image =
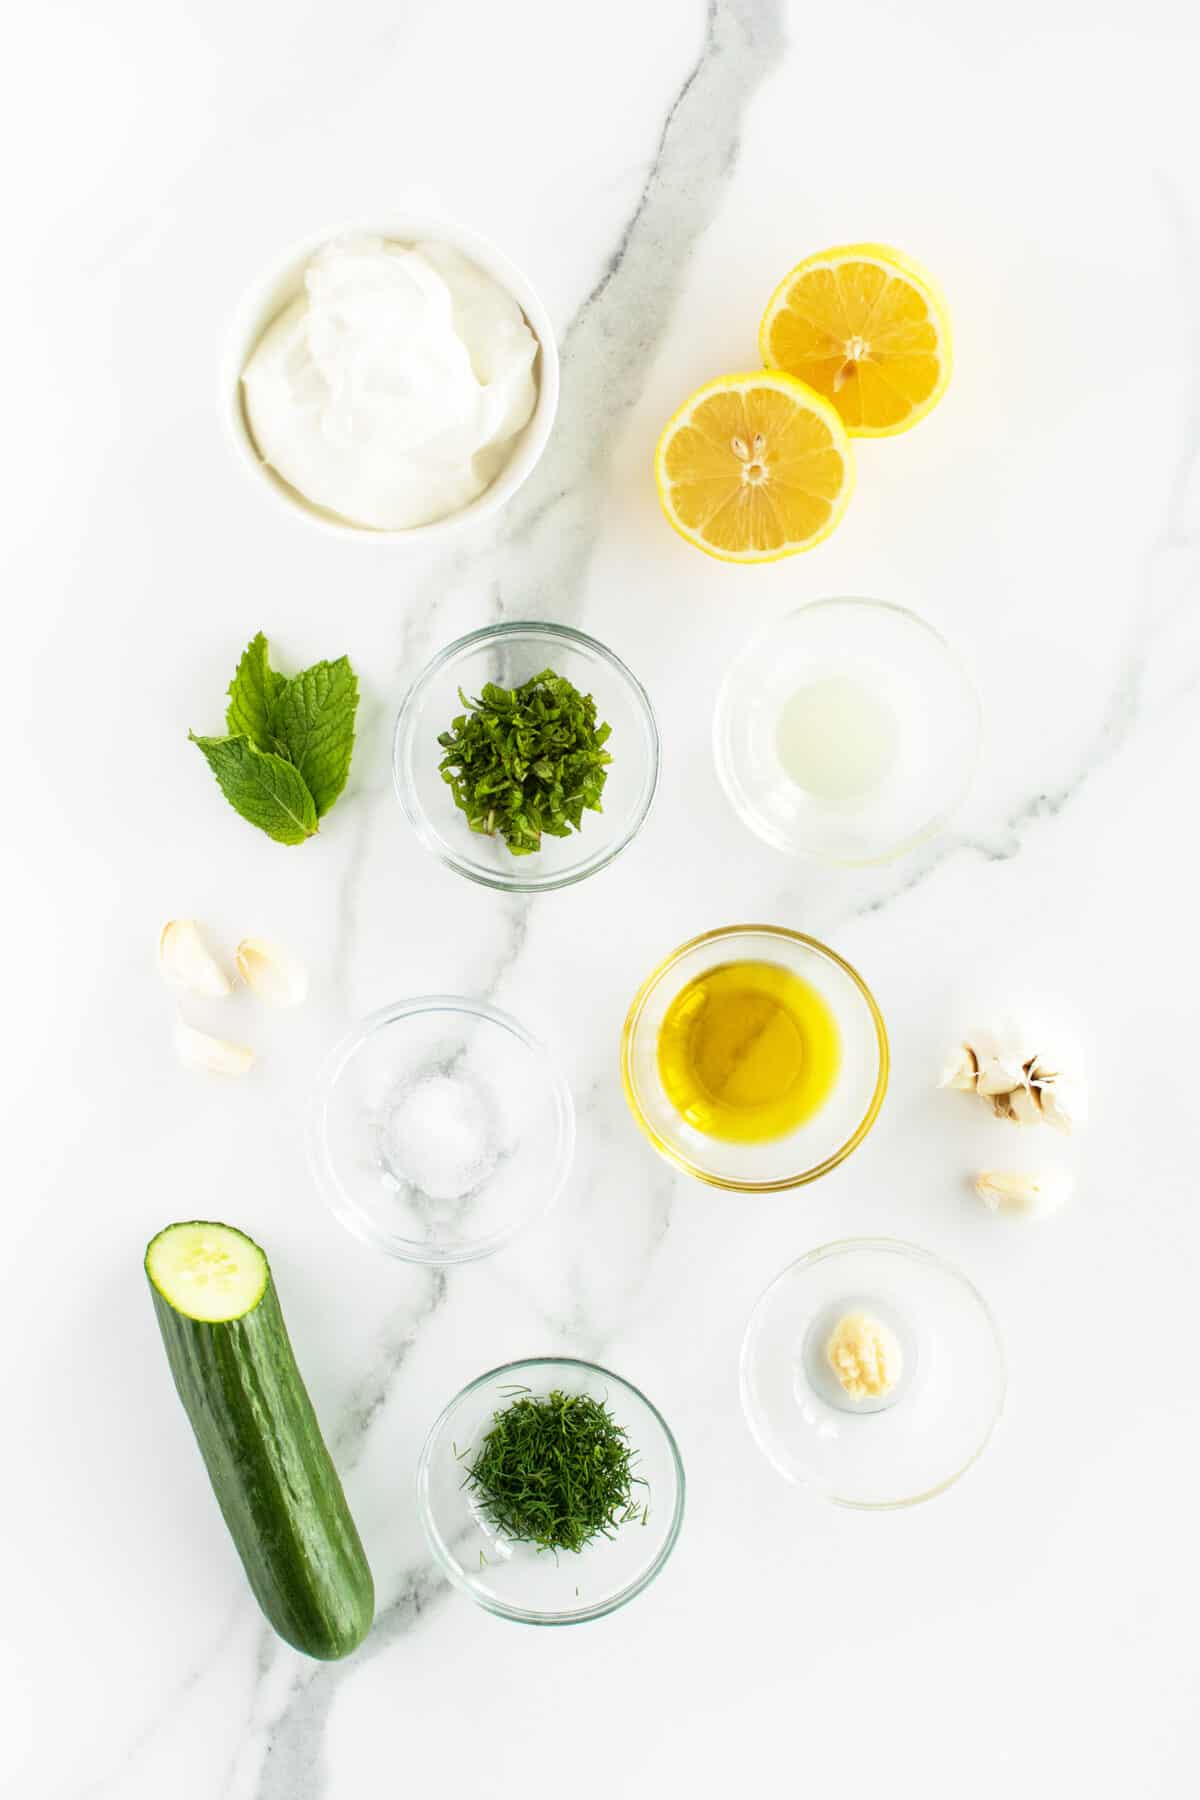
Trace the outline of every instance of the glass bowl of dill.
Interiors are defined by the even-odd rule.
[[[658,783],[661,741],[649,696],[629,668],[600,642],[568,626],[541,622],[506,622],[474,631],[442,649],[417,677],[400,707],[393,738],[393,778],[398,801],[421,841],[443,864],[479,884],[510,892],[542,892],[574,884],[608,865],[632,842],[648,815]]]
[[[435,1559],[450,1581],[488,1611],[519,1622],[552,1627],[583,1622],[612,1613],[642,1592],[662,1570],[678,1538],[684,1510],[685,1477],[678,1449],[665,1419],[640,1390],[607,1369],[575,1358],[533,1358],[505,1364],[476,1378],[447,1405],[427,1435],[417,1471],[418,1508]]]

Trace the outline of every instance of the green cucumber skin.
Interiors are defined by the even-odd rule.
[[[156,1314],[175,1384],[193,1428],[219,1504],[257,1601],[274,1630],[298,1651],[324,1661],[349,1655],[367,1635],[374,1617],[374,1584],[360,1539],[297,1366],[271,1276],[258,1305],[237,1320],[219,1324],[193,1320],[177,1312],[150,1282]]]

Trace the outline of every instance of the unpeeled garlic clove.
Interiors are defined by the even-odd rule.
[[[1023,1126],[1040,1123],[1042,1117],[1038,1098],[1029,1088],[1022,1086],[1006,1092],[993,1094],[985,1098],[995,1116],[1000,1119]]]
[[[970,1044],[978,1060],[977,1092],[985,1096],[1005,1095],[1024,1085],[1026,1077],[1027,1044],[1025,1038],[1014,1031],[1005,1030],[994,1033],[977,1034]]]
[[[177,1017],[174,1028],[174,1044],[181,1063],[190,1068],[224,1075],[242,1075],[251,1068],[255,1060],[254,1052],[248,1048],[219,1039],[193,1028],[182,1019]]]
[[[979,1065],[973,1051],[966,1043],[957,1046],[948,1054],[938,1086],[968,1091],[976,1091]]]
[[[197,922],[190,919],[171,920],[163,927],[159,943],[159,965],[162,976],[170,984],[202,997],[219,998],[227,996],[231,990],[231,982],[206,945]]]
[[[1054,1169],[1036,1173],[989,1170],[980,1172],[973,1182],[975,1192],[993,1212],[1043,1218],[1058,1210],[1070,1196],[1074,1185],[1073,1178],[1066,1170]]]
[[[238,944],[235,956],[236,966],[242,979],[260,998],[278,1006],[294,1006],[303,1002],[308,993],[309,977],[305,966],[279,943],[263,938],[245,938]]]
[[[1019,1125],[1025,1126],[1039,1124],[1042,1119],[1042,1111],[1038,1094],[1028,1086],[1021,1086],[1011,1091],[1006,1097],[1008,1105],[1005,1115]]]
[[[1057,1076],[1050,1080],[1035,1082],[1038,1094],[1041,1116],[1055,1128],[1067,1133],[1087,1123],[1089,1095],[1086,1083],[1082,1077]]]

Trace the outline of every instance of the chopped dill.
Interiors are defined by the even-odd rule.
[[[635,1489],[647,1484],[632,1472],[636,1454],[631,1450],[625,1430],[613,1419],[606,1403],[585,1394],[566,1394],[556,1389],[540,1399],[526,1393],[493,1416],[493,1422],[465,1476],[485,1516],[504,1537],[551,1551],[579,1551],[599,1536],[613,1538],[621,1525],[647,1516],[646,1502],[635,1499]]]

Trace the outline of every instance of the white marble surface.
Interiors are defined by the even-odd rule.
[[[0,1634],[0,1787],[20,1800],[343,1800],[394,1792],[489,1800],[811,1791],[1179,1797],[1196,1782],[1196,809],[1200,488],[1198,24],[1190,0],[1010,0],[1001,13],[948,0],[608,5],[133,1],[25,9],[9,69],[3,579],[18,748],[7,790],[9,961],[17,986],[6,1061],[6,1595]],[[222,321],[261,263],[311,228],[385,210],[415,186],[495,237],[535,278],[557,323],[564,361],[561,419],[541,473],[494,528],[436,558],[322,538],[268,506],[229,457],[214,406]],[[711,565],[665,528],[647,468],[661,420],[701,378],[752,362],[759,306],[793,259],[855,236],[898,241],[939,273],[956,320],[957,375],[938,413],[905,439],[860,446],[858,492],[842,529],[813,555],[756,571]],[[889,868],[849,876],[791,865],[745,835],[716,787],[707,732],[721,666],[750,630],[806,597],[869,592],[917,606],[964,650],[987,704],[985,766],[954,834]],[[315,1197],[300,1145],[309,1080],[325,1046],[367,1008],[434,987],[491,995],[551,1040],[571,1073],[582,1123],[575,1175],[559,1211],[510,1253],[446,1276],[386,1263],[341,1232]],[[385,746],[402,687],[430,651],[483,620],[526,614],[576,621],[624,654],[653,692],[666,746],[659,803],[634,849],[595,881],[526,906],[470,886],[426,856],[394,804]],[[841,1513],[784,1487],[754,1449],[738,1411],[735,1355],[752,1297],[783,1264],[819,1242],[864,1231],[912,1238],[960,1262],[993,1302],[1011,1351],[1009,1412],[981,1465],[936,1503],[888,1517]],[[636,1606],[576,1632],[535,1632],[489,1618],[433,1576],[413,1507],[413,1461],[430,1418],[467,1377],[506,1358],[557,1349],[601,1358],[648,1389],[675,1424],[690,1477],[689,1513],[674,1561]],[[651,963],[687,934],[748,916],[823,934],[872,981],[890,1022],[896,1069],[882,1121],[859,1154],[814,1188],[765,1200],[733,1200],[673,1176],[638,1137],[619,1093],[614,1052],[627,999]],[[318,1668],[278,1645],[255,1612],[168,1380],[139,1266],[144,1240],[170,1217],[229,1215],[269,1246],[299,1354],[378,1575],[376,1632],[351,1663]],[[1089,1033],[1098,1095],[1072,1208],[1039,1229],[997,1222],[969,1199],[962,1177],[997,1146],[956,1099],[929,1091],[942,1041],[978,984],[1060,995]],[[352,786],[316,844],[284,851],[227,811],[184,733],[212,726],[237,650],[261,625],[287,667],[349,651],[365,690]],[[224,1086],[176,1067],[151,949],[161,920],[179,913],[291,940],[316,971],[308,1008],[283,1023],[229,1010],[264,1052],[252,1078]]]

